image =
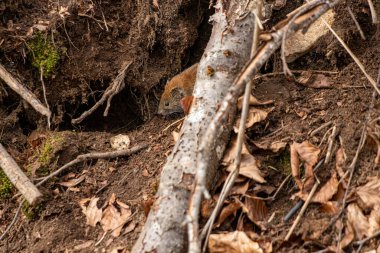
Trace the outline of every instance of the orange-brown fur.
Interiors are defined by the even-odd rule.
[[[185,97],[192,96],[194,85],[195,83],[198,64],[194,64],[194,65],[175,76],[166,84],[164,92],[161,97],[159,106],[158,113],[162,115],[168,115],[174,113],[183,112],[180,101]]]

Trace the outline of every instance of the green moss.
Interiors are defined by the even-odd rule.
[[[32,64],[32,66],[36,67],[39,71],[43,70],[43,74],[45,78],[49,77],[49,76],[55,69],[60,58],[59,50],[51,43],[45,39],[42,33],[38,33],[27,43],[30,50],[30,57]]]
[[[34,220],[39,217],[39,216],[43,209],[43,203],[41,203],[35,206],[31,206],[27,201],[25,201],[22,206],[21,210],[28,220]]]
[[[13,185],[12,184],[1,168],[0,169],[0,199],[4,199],[8,198],[12,196],[13,189]]]
[[[286,175],[290,175],[292,173],[291,168],[291,164],[289,152],[282,152],[278,157],[278,165],[277,165],[282,172]]]
[[[52,161],[53,156],[54,158],[54,154],[58,146],[60,146],[64,140],[64,138],[59,134],[54,134],[50,136],[49,136],[40,148],[39,153],[38,160],[42,167],[43,166],[48,166]]]

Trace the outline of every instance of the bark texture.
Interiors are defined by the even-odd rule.
[[[39,191],[35,186],[23,172],[14,160],[0,143],[0,169],[2,169],[12,183],[20,192],[28,202],[28,203],[32,205],[43,195]]]
[[[246,8],[250,8],[249,0],[245,1],[231,0],[229,1],[219,1],[215,7],[217,12],[212,16],[213,26],[212,34],[206,49],[199,64],[194,92],[194,101],[190,112],[185,121],[178,140],[163,169],[160,183],[155,202],[151,209],[145,225],[134,247],[132,252],[184,252],[187,246],[186,223],[185,218],[188,210],[189,200],[195,179],[197,164],[197,153],[200,141],[228,90],[237,75],[249,58],[251,49],[254,19],[253,14]],[[209,154],[211,158],[208,167],[207,179],[209,183],[215,180],[217,165],[223,154],[231,127],[233,123],[224,125],[224,130],[220,137],[215,144],[215,149]],[[234,112],[231,113],[229,122],[233,122]]]

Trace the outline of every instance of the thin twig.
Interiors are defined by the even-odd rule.
[[[379,230],[372,235],[367,237],[367,238],[354,242],[353,244],[359,246],[358,250],[356,251],[359,252],[360,252],[361,248],[363,247],[365,243],[372,239],[377,237],[380,236],[380,230]]]
[[[17,220],[18,217],[21,209],[25,201],[25,199],[23,199],[20,203],[16,212],[16,213],[11,222],[6,229],[2,234],[0,237],[0,241],[3,240],[6,235],[10,230]]]
[[[183,117],[170,124],[164,129],[160,132],[165,132],[166,131],[171,127],[174,125],[177,125],[175,124],[179,123],[185,119],[185,117]]]
[[[41,185],[51,178],[57,175],[66,169],[76,164],[87,160],[96,159],[104,159],[109,158],[107,159],[123,156],[128,156],[148,147],[148,143],[144,143],[139,145],[138,145],[129,149],[115,151],[105,152],[97,152],[80,155],[79,155],[73,160],[63,166],[57,170],[48,175],[48,176],[41,178],[42,179],[38,184],[37,182],[36,186],[40,186]]]
[[[33,107],[36,111],[45,116],[49,118],[51,115],[51,111],[43,105],[35,95],[30,91],[26,88],[15,78],[0,64],[0,78],[3,79],[6,84],[14,91],[18,94]]]
[[[323,124],[319,127],[311,132],[310,135],[312,137],[324,128],[329,126],[334,123],[332,122],[334,121],[330,121],[328,122]]]
[[[308,197],[296,219],[293,224],[286,236],[284,240],[287,241],[288,241],[295,228],[298,224],[300,220],[305,212],[311,200],[315,193],[319,184],[319,181],[317,180],[314,185],[308,196]]]
[[[46,89],[43,78],[43,69],[41,65],[40,70],[40,79],[42,86],[43,91],[43,95],[45,102],[45,104],[48,110],[50,110],[49,104],[47,98],[46,93]],[[48,128],[50,131],[51,121],[50,117],[51,117],[50,115],[49,117],[47,117]]]
[[[360,25],[357,20],[353,12],[352,13],[352,8],[351,10],[350,6],[347,6],[348,11],[356,26],[359,32],[362,39],[365,40],[366,40],[366,38],[363,31],[360,26]]]
[[[328,164],[329,163],[331,159],[331,155],[334,141],[339,131],[337,131],[338,129],[339,128],[335,125],[334,124],[331,135],[329,136],[328,143],[328,148],[327,150],[325,159],[324,164]]]
[[[125,64],[119,72],[116,78],[112,81],[111,85],[107,88],[100,100],[95,103],[95,105],[88,110],[84,112],[81,116],[71,121],[73,124],[77,124],[81,122],[87,117],[91,114],[107,100],[107,105],[103,115],[105,118],[108,114],[108,113],[110,106],[111,101],[114,95],[118,94],[125,86],[124,79],[126,72],[128,68],[132,63],[132,61],[128,62],[130,63]]]
[[[367,0],[368,3],[370,8],[372,19],[372,23],[374,24],[378,23],[376,10],[372,1],[373,0]]]

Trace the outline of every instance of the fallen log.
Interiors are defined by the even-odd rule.
[[[194,183],[196,173],[197,153],[200,141],[214,115],[236,76],[249,58],[252,44],[253,26],[255,19],[252,11],[252,1],[218,1],[215,7],[217,12],[212,16],[213,26],[212,34],[198,67],[197,78],[194,90],[194,98],[191,110],[185,121],[178,140],[163,169],[160,183],[155,202],[152,207],[144,227],[132,251],[133,252],[182,252],[186,250],[187,242],[185,217],[188,209],[189,200]],[[209,154],[211,158],[208,167],[207,181],[210,183],[216,179],[216,169],[225,149],[235,113],[230,113],[231,124],[226,124],[220,137],[216,142],[215,149]]]

